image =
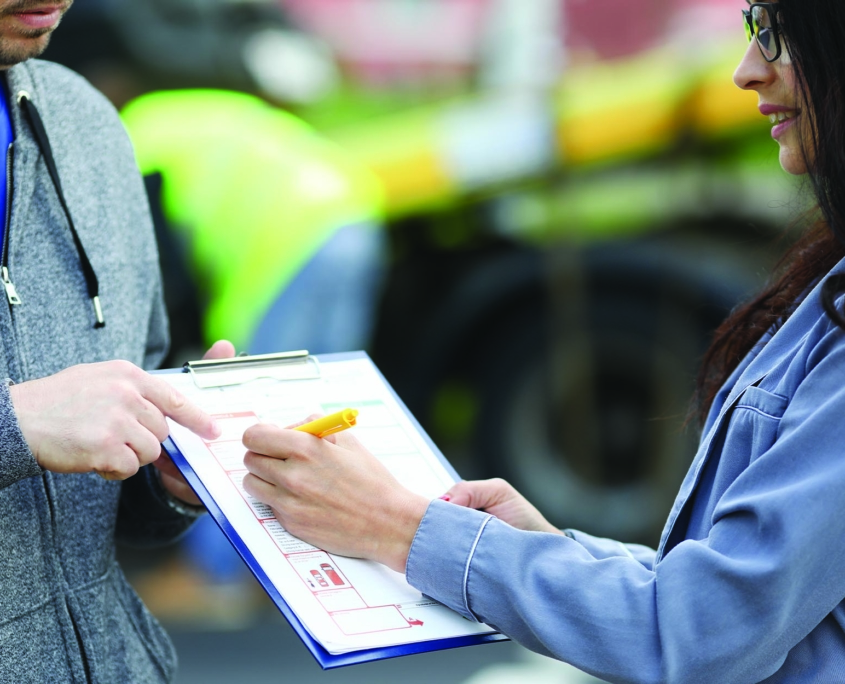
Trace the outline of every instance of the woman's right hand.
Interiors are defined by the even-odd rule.
[[[560,530],[547,521],[541,513],[511,485],[503,479],[495,479],[459,482],[449,489],[444,498],[455,504],[487,512],[513,527],[524,530],[563,534]]]
[[[404,572],[411,544],[429,503],[427,498],[412,492],[401,485],[382,463],[371,454],[347,431],[321,438],[304,432],[282,428],[266,422],[248,427],[243,436],[243,444],[248,449],[243,462],[249,473],[243,478],[243,488],[248,494],[271,507],[277,519],[289,533],[319,548],[338,555],[376,560],[399,572]]]

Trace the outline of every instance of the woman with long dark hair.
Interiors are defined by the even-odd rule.
[[[760,113],[771,119],[783,169],[792,174],[807,174],[818,203],[812,227],[785,258],[770,287],[734,313],[718,331],[699,376],[695,407],[703,426],[700,448],[678,495],[656,550],[554,528],[523,498],[501,480],[459,483],[446,494],[451,501],[429,501],[406,490],[347,433],[325,440],[267,425],[252,427],[245,435],[248,492],[273,507],[281,523],[292,533],[334,553],[378,560],[405,574],[412,585],[471,619],[486,622],[533,650],[559,658],[610,682],[845,682],[845,274],[845,4],[839,0],[785,0],[773,3],[751,3],[742,11],[750,45],[733,78],[739,87],[758,92]]]

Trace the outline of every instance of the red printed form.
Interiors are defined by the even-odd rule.
[[[248,427],[260,421],[286,426],[305,419],[312,413],[328,414],[347,407],[359,410],[355,435],[408,488],[432,499],[443,494],[455,481],[393,396],[368,357],[321,363],[320,378],[303,380],[258,379],[243,384],[198,390],[188,373],[160,375],[214,416],[222,428],[221,437],[209,443],[171,421],[171,437],[270,581],[307,630],[332,655],[365,649],[494,632],[488,625],[472,623],[409,586],[403,575],[377,563],[335,556],[293,537],[276,521],[270,508],[247,495],[242,486],[244,475],[242,435]]]

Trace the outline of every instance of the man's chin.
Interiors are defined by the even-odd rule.
[[[49,43],[52,32],[47,32],[42,35],[28,38],[17,41],[11,45],[7,42],[0,41],[0,69],[7,69],[29,59],[40,56],[46,49]]]

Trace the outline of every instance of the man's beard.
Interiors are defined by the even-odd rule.
[[[51,30],[40,31],[37,35],[30,36],[34,39],[40,35],[45,37],[39,41],[33,40],[25,45],[6,46],[0,39],[0,68],[6,69],[31,58],[38,57],[45,50],[49,43]]]
[[[56,25],[50,28],[25,30],[19,32],[20,36],[29,40],[20,45],[13,44],[9,46],[0,36],[0,68],[5,69],[31,58],[39,56],[47,48],[52,33],[61,22],[61,16]],[[23,12],[43,5],[43,0],[21,0],[5,8],[2,14],[7,16]],[[63,16],[73,3],[73,0],[65,0]]]

